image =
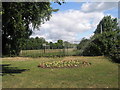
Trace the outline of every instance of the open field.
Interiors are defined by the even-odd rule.
[[[53,58],[47,58],[43,57],[39,58],[27,58],[19,57],[3,58],[3,62],[2,64],[4,73],[3,74],[3,88],[118,88],[118,64],[113,63],[111,62],[106,58],[101,56],[99,57],[87,57],[71,56],[67,56],[69,57]],[[71,68],[57,68],[53,69],[47,68],[39,68],[37,67],[39,63],[44,62],[60,61],[63,60],[77,60],[90,62],[91,64],[90,66]]]
[[[62,56],[60,57],[67,55],[76,55],[76,50],[72,49],[46,49],[44,52],[44,49],[40,49],[42,50],[23,50],[20,52],[20,56],[27,57],[49,57]]]

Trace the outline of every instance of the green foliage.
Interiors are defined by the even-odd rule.
[[[120,30],[118,26],[117,19],[115,18],[111,18],[111,16],[105,16],[100,22],[98,25],[96,31],[95,29],[95,33],[93,37],[91,37],[91,39],[87,41],[83,39],[80,43],[78,47],[80,47],[77,49],[81,49],[83,45],[84,46],[87,42],[88,43],[86,48],[84,48],[84,52],[83,50],[82,55],[89,56],[98,56],[102,55],[111,57],[113,61],[118,62],[120,62],[119,59],[120,61]]]
[[[63,45],[63,40],[58,40],[57,42],[57,46],[59,49],[63,49],[64,48]]]
[[[79,50],[83,48],[85,44],[90,40],[83,38],[79,44],[77,45],[77,49],[79,49]]]
[[[101,34],[99,33],[106,32],[115,30],[119,29],[118,28],[117,18],[113,18],[110,16],[107,16],[103,17],[103,18],[97,26],[97,28],[94,33],[97,34]]]
[[[24,50],[33,50],[40,49],[44,49],[44,48],[43,44],[47,43],[45,44],[49,43],[43,38],[35,37],[37,38],[31,38],[27,39],[25,43],[23,44],[25,44],[23,48],[21,49]]]
[[[50,49],[53,49],[54,45],[54,44],[55,43],[51,42],[48,44],[50,45]]]
[[[101,54],[100,47],[99,47],[95,44],[93,42],[89,43],[89,44],[84,50],[82,53],[83,56],[101,56]]]
[[[85,50],[83,55],[92,55],[96,56],[105,55],[109,55],[111,50],[112,50],[113,46],[114,46],[116,45],[116,41],[114,39],[117,33],[116,31],[111,31],[107,32],[104,32],[101,34],[94,35],[92,38],[94,38],[89,44]]]
[[[3,2],[2,5],[2,36],[3,41],[2,46],[3,46],[2,51],[3,55],[19,55],[19,53],[21,49],[24,45],[24,43],[28,37],[32,34],[32,29],[30,27],[31,24],[33,28],[38,28],[38,27],[41,23],[45,23],[44,22],[49,20],[51,16],[52,11],[54,11],[50,6],[50,2]]]
[[[119,31],[114,39],[114,41],[115,41],[113,46],[112,47],[110,52],[109,55],[112,59],[114,62],[120,63],[120,31]]]
[[[63,40],[59,40],[55,43],[51,42],[49,43],[43,38],[35,37],[37,38],[30,38],[25,41],[27,42],[25,42],[23,47],[22,50],[31,50],[44,49],[44,48],[49,49],[57,49],[70,48],[74,48],[72,47],[76,45],[71,43],[70,43],[66,41],[64,42]],[[46,46],[43,46],[43,44],[46,44]]]

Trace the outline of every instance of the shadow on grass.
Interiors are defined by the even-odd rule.
[[[8,67],[12,64],[1,64],[0,67],[1,68],[0,71],[0,75],[2,75],[3,76],[8,74],[14,76],[13,74],[17,74],[21,73],[25,71],[28,71],[30,69],[20,69],[16,67]]]

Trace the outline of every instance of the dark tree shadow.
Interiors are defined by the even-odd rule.
[[[3,76],[8,74],[14,76],[13,74],[17,74],[21,73],[25,71],[28,71],[30,69],[20,69],[16,67],[10,67],[11,64],[3,64],[1,65],[0,66],[0,75],[2,75]]]

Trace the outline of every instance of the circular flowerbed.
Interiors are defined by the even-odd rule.
[[[58,61],[48,62],[44,62],[39,64],[38,67],[45,68],[65,68],[70,67],[68,68],[73,67],[77,67],[82,66],[91,65],[91,63],[85,61],[71,60],[69,61]]]

